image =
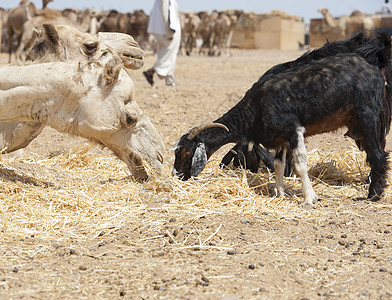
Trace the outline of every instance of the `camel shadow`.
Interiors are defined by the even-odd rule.
[[[1,178],[8,181],[17,182],[22,182],[20,183],[36,186],[54,187],[55,186],[53,183],[44,181],[41,180],[33,177],[17,169],[8,166],[0,165],[0,178]]]
[[[359,183],[368,184],[368,175],[359,174],[359,172],[348,172],[342,169],[336,161],[333,160],[328,162],[318,162],[310,167],[308,172],[313,181],[317,181],[322,182],[327,185],[335,186],[358,185]],[[260,168],[257,174],[252,173],[249,171],[239,168],[234,168],[231,166],[223,170],[227,176],[232,176],[234,175],[238,177],[245,176],[249,187],[256,193],[268,197],[276,196],[275,183],[275,176],[265,167]],[[285,182],[285,192],[289,195],[298,195],[302,194],[302,188],[292,183]],[[352,200],[357,201],[362,201],[367,200],[367,198],[359,197]],[[291,176],[301,179],[299,177],[293,169]]]

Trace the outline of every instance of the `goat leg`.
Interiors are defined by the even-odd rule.
[[[278,151],[275,157],[274,163],[276,179],[276,184],[275,182],[277,194],[279,196],[284,196],[284,185],[283,181],[285,164],[287,148],[286,147],[279,151]]]
[[[302,182],[302,186],[304,201],[302,205],[305,209],[312,209],[314,206],[313,202],[318,199],[316,194],[313,189],[307,170],[307,154],[304,140],[304,136],[305,128],[303,127],[297,127],[297,147],[293,151],[294,161],[296,170],[301,178]]]

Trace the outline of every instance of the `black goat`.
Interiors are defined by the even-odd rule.
[[[258,80],[260,84],[272,76],[290,70],[292,71],[298,69],[312,61],[319,60],[331,56],[344,53],[356,53],[364,57],[368,57],[370,49],[375,49],[385,47],[390,41],[389,35],[383,32],[375,33],[373,37],[369,37],[363,32],[358,32],[348,39],[341,41],[328,42],[320,48],[306,53],[295,60],[277,65],[270,69]],[[228,166],[232,160],[234,167],[241,166],[255,173],[258,171],[260,160],[272,171],[275,170],[271,167],[272,155],[265,149],[256,144],[253,149],[247,146],[254,143],[244,138],[233,147],[223,158],[220,165],[222,168]],[[390,68],[384,66],[384,73],[386,78],[387,86],[386,97],[390,97],[384,103],[384,113],[383,117],[386,124],[385,128],[386,132],[378,132],[381,141],[385,147],[385,139],[390,127],[390,106],[392,101],[391,97],[392,93],[392,78]],[[289,176],[291,169],[290,167],[291,163],[292,153],[288,149],[285,172],[285,176]],[[348,132],[346,135],[355,139],[354,133]],[[360,148],[358,139],[357,143]]]
[[[366,59],[357,54],[346,54],[330,56],[316,61],[312,61],[294,70],[288,70],[257,82],[246,93],[242,100],[214,123],[223,124],[228,130],[217,128],[210,128],[202,130],[193,130],[180,138],[175,149],[175,159],[173,173],[185,180],[200,173],[204,168],[209,157],[224,144],[242,142],[245,137],[256,144],[261,144],[268,149],[275,149],[277,153],[275,157],[276,186],[279,195],[284,195],[283,174],[287,149],[292,150],[295,167],[302,180],[304,199],[303,207],[313,207],[313,203],[317,198],[307,174],[307,158],[304,137],[331,131],[347,126],[349,135],[354,137],[366,152],[371,169],[371,180],[368,198],[376,200],[382,195],[386,185],[387,159],[388,154],[384,150],[384,140],[389,128],[391,111],[385,109],[385,78],[381,70],[390,65],[391,47],[390,43],[379,47],[373,45],[368,47]]]

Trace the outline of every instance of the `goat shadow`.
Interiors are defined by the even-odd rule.
[[[313,183],[313,185],[318,182],[322,182],[327,185],[335,186],[356,185],[365,185],[369,184],[368,175],[362,174],[349,174],[341,169],[337,161],[332,160],[328,162],[318,162],[315,164],[310,166],[308,173]],[[257,194],[269,197],[276,196],[275,185],[275,178],[274,173],[272,173],[264,166],[260,166],[258,173],[252,173],[242,168],[235,168],[231,165],[223,170],[230,177],[230,172],[235,174],[237,177],[245,174],[249,187]],[[285,179],[285,193],[289,195],[302,195],[302,188],[296,188],[292,183],[288,183]],[[301,180],[293,167],[290,177],[294,177],[298,180]],[[367,200],[365,199],[367,198],[359,197],[352,200],[357,201]]]

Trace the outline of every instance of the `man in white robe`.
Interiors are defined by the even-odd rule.
[[[148,33],[154,35],[156,41],[157,55],[157,60],[153,67],[144,72],[143,73],[148,82],[152,85],[154,84],[153,75],[157,72],[158,77],[165,80],[166,85],[175,86],[174,75],[175,66],[181,39],[181,27],[177,0],[155,0],[155,2],[151,14],[148,27]]]
[[[389,0],[385,0],[385,2],[382,7],[381,9],[381,13],[384,15],[392,14],[391,13],[391,9],[388,2],[389,2]]]

